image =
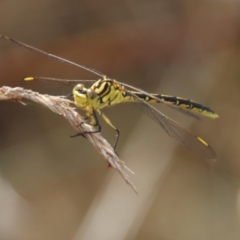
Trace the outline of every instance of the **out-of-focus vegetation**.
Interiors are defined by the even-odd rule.
[[[103,111],[121,131],[121,135],[118,150],[120,157],[136,174],[130,177],[138,188],[139,196],[135,195],[113,169],[109,169],[103,159],[84,138],[68,138],[74,131],[63,119],[42,108],[31,103],[27,107],[11,102],[0,102],[0,151],[0,239],[42,239],[46,240],[85,239],[174,239],[235,240],[240,239],[239,220],[240,201],[239,196],[240,154],[239,148],[240,121],[240,1],[235,0],[229,1],[183,1],[68,1],[64,0],[20,1],[9,0],[0,2],[0,34],[7,35],[44,50],[94,68],[113,78],[152,92],[156,92],[188,98],[209,106],[219,114],[220,118],[213,121],[205,119],[197,121],[165,108],[160,108],[168,115],[208,141],[218,155],[216,162],[209,162],[194,154],[168,137],[159,127],[130,104],[120,105]],[[44,76],[74,79],[99,79],[93,74],[33,53],[0,39],[0,85],[19,86],[24,76]],[[41,85],[34,89],[43,92],[58,94],[67,94],[71,90],[58,86]],[[103,123],[103,137],[113,143],[115,135],[114,131]],[[37,87],[25,84],[26,88]]]

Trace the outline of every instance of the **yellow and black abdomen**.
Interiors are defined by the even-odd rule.
[[[176,106],[182,109],[192,111],[192,112],[200,114],[207,117],[213,118],[218,118],[218,115],[212,110],[208,107],[190,100],[178,97],[166,95],[158,94],[150,94],[153,96],[152,98],[149,96],[139,92],[133,92],[134,94],[143,100],[147,102],[154,103],[164,103]],[[159,100],[155,99],[158,98]]]

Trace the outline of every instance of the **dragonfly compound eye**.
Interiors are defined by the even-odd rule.
[[[86,94],[86,91],[83,84],[79,84],[75,86],[74,91],[75,91],[81,94]]]
[[[87,91],[87,95],[90,99],[94,99],[97,95],[97,93],[92,89],[88,89]]]

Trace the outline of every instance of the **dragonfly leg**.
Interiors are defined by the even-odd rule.
[[[113,146],[113,148],[116,154],[118,155],[116,151],[116,149],[120,135],[120,132],[118,128],[116,128],[106,116],[107,115],[104,115],[98,108],[97,111],[100,116],[102,116],[102,117],[108,125],[112,127],[117,133],[115,142]]]
[[[99,128],[93,131],[87,131],[75,134],[76,135],[70,135],[71,138],[79,136],[81,136],[85,137],[85,134],[89,134],[101,132],[102,127],[101,126],[99,123],[99,121],[96,114],[95,110],[93,110],[93,112],[91,113],[93,113],[91,117],[92,117],[94,118],[95,122],[95,124],[91,125]],[[88,120],[90,117],[86,116],[88,117],[84,118],[84,120]],[[80,126],[85,123],[83,122],[82,122],[78,125]]]

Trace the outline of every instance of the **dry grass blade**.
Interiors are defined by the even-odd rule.
[[[87,124],[80,124],[84,122],[83,118],[79,115],[79,113],[75,111],[75,107],[73,106],[73,102],[69,100],[58,96],[44,95],[33,91],[18,87],[14,88],[4,86],[0,88],[0,100],[12,100],[17,101],[24,104],[21,100],[25,98],[42,105],[48,108],[52,111],[62,116],[79,132],[86,132],[93,131],[93,127]],[[133,190],[137,193],[135,186],[131,182],[125,170],[132,172],[118,157],[109,143],[102,137],[100,133],[96,133],[92,134],[85,134],[85,136],[93,145],[103,156],[111,166],[117,170],[124,179],[126,183],[130,185]]]

